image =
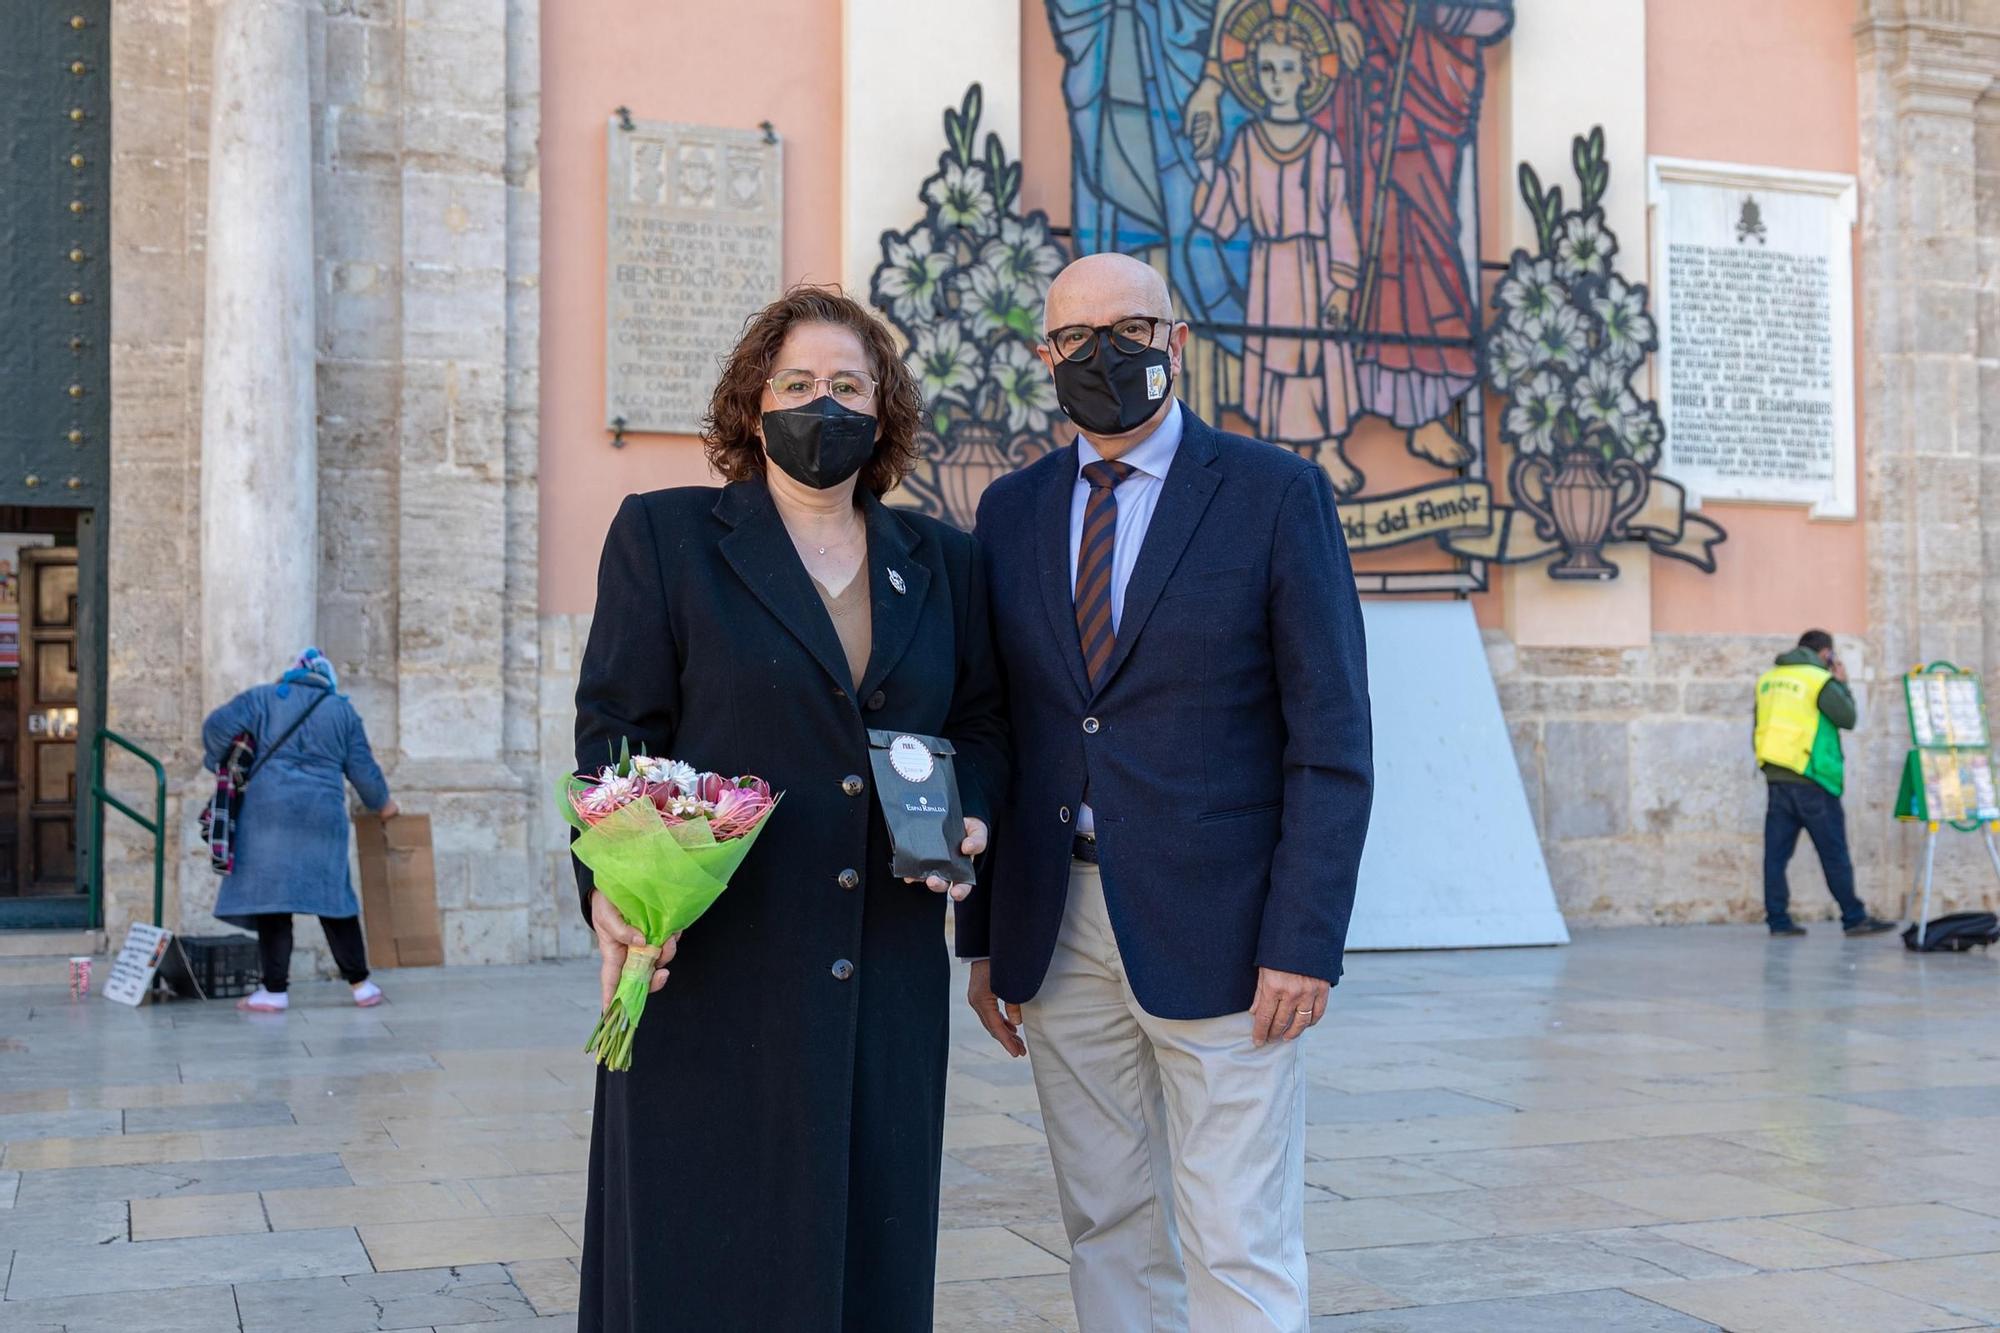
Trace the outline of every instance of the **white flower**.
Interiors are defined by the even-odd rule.
[[[978,347],[964,341],[958,323],[947,323],[917,331],[907,358],[908,366],[921,383],[925,402],[930,404],[949,399],[964,402],[964,391],[975,389],[979,381],[978,369],[980,354]]]
[[[1002,269],[982,263],[957,274],[953,281],[959,296],[959,309],[962,317],[969,320],[974,335],[983,338],[998,332],[1011,332],[1025,336],[1031,335],[1033,321],[1027,317],[1032,299],[1022,283]]]
[[[1061,249],[1050,242],[1045,221],[1038,216],[1025,219],[1007,216],[1001,218],[997,235],[986,242],[980,253],[981,262],[1014,278],[1038,298],[1062,266],[1064,257]]]
[[[1640,403],[1627,383],[1628,369],[1614,360],[1595,359],[1574,387],[1577,415],[1581,421],[1601,427],[1604,432],[1622,444],[1629,443],[1630,434],[1640,414]]]
[[[1488,379],[1494,389],[1502,393],[1509,393],[1536,365],[1534,344],[1528,335],[1519,329],[1509,327],[1504,329],[1488,344],[1487,361]]]
[[[695,791],[701,776],[691,765],[667,758],[641,755],[633,759],[634,772],[648,783],[670,785],[683,794]]]
[[[1654,341],[1655,324],[1646,311],[1646,296],[1643,290],[1634,289],[1614,274],[1609,278],[1602,291],[1592,297],[1590,304],[1602,325],[1605,350],[1616,360],[1626,366],[1637,365],[1644,357],[1646,347]]]
[[[1566,219],[1556,247],[1556,271],[1564,280],[1573,281],[1587,277],[1602,277],[1608,272],[1610,260],[1617,247],[1616,240],[1605,227],[1601,210],[1587,215],[1578,214]]]
[[[1553,365],[1572,371],[1578,369],[1586,352],[1583,314],[1566,303],[1525,324],[1524,331],[1531,341],[1533,363],[1537,368]]]
[[[643,796],[643,780],[636,776],[621,776],[612,768],[605,768],[592,783],[580,795],[580,807],[589,814],[603,816],[634,802]]]
[[[1505,422],[1506,429],[1523,453],[1547,454],[1554,452],[1554,431],[1568,403],[1568,394],[1560,378],[1550,371],[1542,370],[1516,389]]]
[[[1555,279],[1553,262],[1548,259],[1536,259],[1523,251],[1516,253],[1508,275],[1499,285],[1496,295],[1497,302],[1512,314],[1511,324],[1523,325],[1570,303],[1568,293]]]
[[[997,211],[987,174],[982,166],[949,163],[940,174],[931,178],[924,186],[923,197],[937,209],[939,223],[948,228],[966,228],[982,234],[992,225]]]
[[[1006,339],[995,348],[991,378],[998,387],[1001,401],[1007,409],[1007,430],[1017,434],[1024,431],[1039,432],[1045,430],[1057,405],[1053,381],[1029,345],[1018,339]]]
[[[1631,457],[1640,464],[1650,467],[1659,459],[1665,432],[1663,423],[1659,418],[1657,406],[1650,402],[1641,406],[1640,413],[1629,421],[1624,443]]]
[[[919,225],[906,237],[888,236],[884,245],[885,263],[876,270],[873,298],[876,305],[888,308],[899,324],[914,325],[923,322],[934,313],[941,280],[953,264],[954,257],[950,250],[941,246],[935,232],[929,226]]]

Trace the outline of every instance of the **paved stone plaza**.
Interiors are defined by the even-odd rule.
[[[1822,923],[1807,940],[1778,944],[1737,926],[1583,932],[1569,949],[1358,956],[1311,1048],[1308,1233],[1317,1331],[1706,1330],[1881,1333],[2000,1326],[2000,1027],[1992,1019],[2000,959],[1911,957],[1893,938],[1848,942]],[[0,1330],[290,1333],[420,1329],[553,1333],[572,1327],[591,1077],[578,1050],[589,1026],[595,972],[584,964],[383,974],[390,1004],[357,1012],[338,983],[301,983],[287,1017],[246,1018],[222,1003],[123,1011],[98,1000],[72,1004],[58,979],[0,988],[0,1250],[11,1251]],[[1071,1329],[1061,1231],[1027,1063],[1007,1061],[963,1013],[957,1022],[942,1204],[940,1330]]]

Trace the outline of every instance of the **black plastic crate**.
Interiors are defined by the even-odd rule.
[[[249,994],[260,982],[261,966],[257,937],[240,934],[177,937],[168,949],[157,976],[177,996],[185,998],[231,998]]]

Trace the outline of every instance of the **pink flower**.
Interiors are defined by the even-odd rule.
[[[774,803],[767,784],[755,779],[748,779],[746,785],[734,785],[724,788],[715,803],[715,812],[711,819],[711,830],[719,842],[741,837],[754,830],[771,809]]]
[[[570,794],[572,806],[586,823],[595,824],[625,806],[645,798],[648,786],[641,778],[620,775],[613,769],[607,768]]]

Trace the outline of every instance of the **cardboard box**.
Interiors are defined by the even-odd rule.
[[[430,820],[428,815],[399,815],[386,821],[366,812],[355,816],[361,880],[361,899],[370,969],[440,965],[443,960]]]

